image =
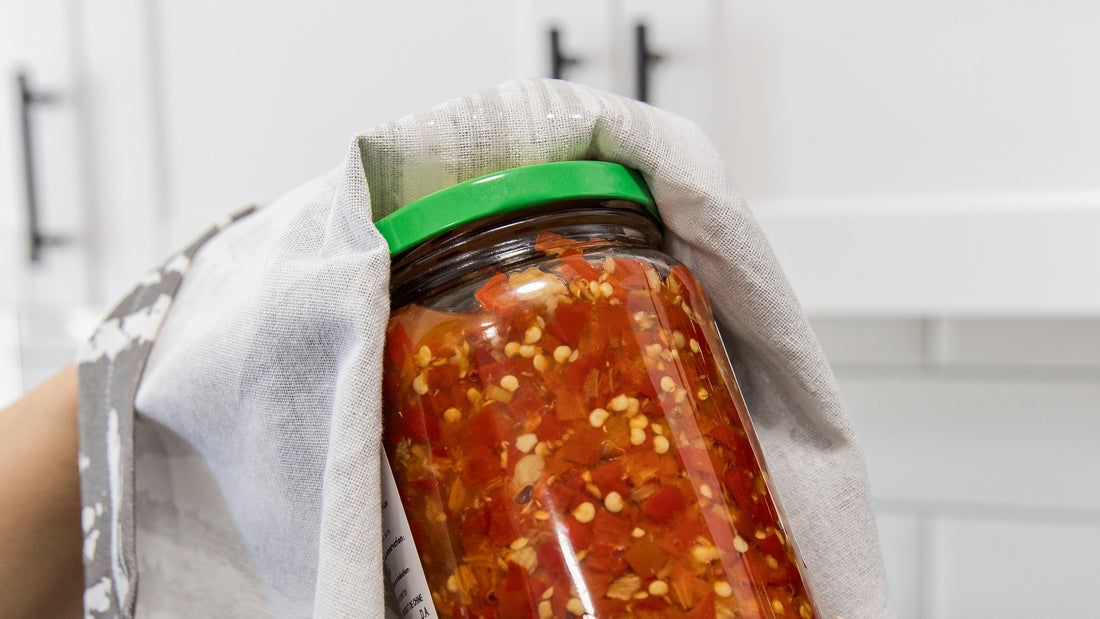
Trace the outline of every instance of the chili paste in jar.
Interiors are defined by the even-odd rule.
[[[584,243],[542,232],[536,244],[547,260],[494,273],[476,289],[474,309],[442,311],[412,302],[395,310],[390,319],[384,364],[387,450],[436,608],[443,617],[794,617],[808,619],[817,615],[772,497],[746,411],[700,286],[685,267],[606,245],[595,239]]]

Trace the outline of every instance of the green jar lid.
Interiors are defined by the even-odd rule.
[[[486,217],[565,200],[588,199],[614,199],[639,203],[660,222],[659,214],[655,203],[640,173],[619,164],[599,161],[563,161],[515,168],[464,182],[428,195],[405,206],[376,222],[377,227],[389,245],[391,256],[399,254],[433,237],[467,223]]]

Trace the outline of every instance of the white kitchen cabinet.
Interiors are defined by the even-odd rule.
[[[533,11],[535,24],[559,23],[576,50],[590,44],[579,39],[594,22],[605,29],[598,48],[589,46],[585,64],[567,77],[632,95],[634,51],[629,33],[636,23],[647,23],[654,48],[666,57],[653,68],[652,103],[695,120],[719,146],[734,180],[756,212],[807,310],[818,315],[1057,314],[1091,315],[1100,311],[1100,266],[1100,79],[1100,6],[1083,0],[997,3],[975,0],[897,5],[858,0],[822,5],[716,0],[671,4],[645,0],[591,2],[588,13],[558,4]]]
[[[253,203],[263,203],[340,163],[355,133],[450,98],[520,76],[516,6],[505,0],[480,0],[458,4],[427,0],[397,3],[327,0],[308,4],[261,1],[160,3],[120,0],[90,3],[52,1],[3,5],[5,30],[2,64],[9,72],[27,65],[35,82],[62,94],[61,104],[36,113],[43,227],[74,239],[74,244],[47,252],[47,260],[32,271],[21,265],[23,222],[16,100],[5,99],[2,110],[13,122],[3,128],[3,244],[1,300],[23,303],[36,296],[33,286],[55,293],[46,300],[56,304],[108,302],[122,294],[137,278],[224,214]]]
[[[172,221],[171,238],[179,243],[215,217],[250,203],[271,200],[312,175],[326,172],[340,162],[354,134],[451,98],[517,77],[516,9],[506,0],[453,3],[424,0],[398,2],[325,0],[308,4],[253,0],[229,3],[203,0],[163,4],[156,18],[157,90],[159,94],[165,170],[164,206]]]
[[[691,119],[710,133],[717,132],[715,75],[717,71],[719,33],[716,28],[717,3],[713,0],[686,0],[673,4],[656,0],[568,0],[552,3],[520,0],[520,26],[528,43],[522,67],[525,74],[549,76],[551,63],[548,33],[553,27],[560,31],[564,53],[580,62],[565,68],[564,79],[633,98],[638,96],[637,64],[640,52],[636,38],[636,29],[640,24],[646,28],[647,49],[659,57],[651,63],[648,73],[648,102]]]
[[[113,299],[144,270],[227,211],[276,197],[299,182],[336,164],[354,133],[458,95],[516,77],[549,75],[549,28],[558,27],[565,52],[584,61],[566,69],[566,78],[630,96],[635,92],[633,27],[646,23],[651,47],[663,57],[652,69],[651,102],[693,119],[707,131],[726,158],[731,174],[756,211],[805,306],[814,314],[1093,314],[1100,309],[1100,243],[1100,104],[1100,8],[1083,0],[998,3],[970,0],[899,6],[856,0],[821,7],[729,0],[692,0],[672,5],[655,0],[438,2],[358,3],[330,0],[310,4],[246,2],[145,3],[134,0],[42,4],[38,12],[62,12],[60,60],[30,64],[36,83],[72,95],[69,120],[43,118],[40,150],[76,160],[39,166],[44,176],[69,174],[71,182],[51,182],[44,210],[61,214],[60,203],[87,207],[73,215],[52,215],[59,231],[82,239],[92,253],[59,270],[93,279],[91,296]],[[15,205],[4,211],[7,247],[17,244]],[[18,25],[30,5],[4,5]],[[25,41],[47,41],[22,25]],[[17,161],[6,143],[5,173]]]
[[[0,3],[0,66],[3,95],[0,99],[0,305],[36,309],[85,303],[91,293],[87,283],[98,271],[95,237],[91,230],[91,206],[86,199],[86,177],[81,154],[85,143],[81,128],[71,33],[66,4],[60,0],[44,0],[38,3]],[[39,246],[32,261],[32,220],[41,238],[49,242]],[[36,205],[34,218],[27,209],[32,194]],[[33,183],[27,184],[25,172],[29,162]],[[27,118],[25,137],[22,117]],[[25,151],[25,139],[29,141],[29,151]]]
[[[1097,314],[1100,304],[1100,257],[1100,95],[1100,5],[1078,0],[996,3],[973,0],[898,5],[856,0],[817,6],[734,1],[722,3],[721,106],[730,116],[716,137],[743,192],[756,209],[806,309],[819,314]]]

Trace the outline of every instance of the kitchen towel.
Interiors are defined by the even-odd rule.
[[[371,222],[418,198],[461,181],[524,165],[575,159],[607,160],[640,170],[652,191],[668,230],[665,249],[693,270],[710,295],[773,477],[823,612],[851,619],[890,617],[886,586],[863,460],[831,371],[764,235],[726,173],[722,159],[697,126],[654,107],[564,81],[518,81],[448,102],[358,135],[338,167],[222,229],[186,260],[186,275],[174,296],[166,292],[148,324],[133,321],[142,310],[116,312],[81,352],[82,440],[85,508],[99,543],[86,544],[86,616],[143,616],[340,617],[381,616],[384,598],[380,520],[381,356],[388,313],[389,250]],[[113,380],[96,368],[120,343],[152,344],[143,374],[137,362],[135,406],[107,398]]]

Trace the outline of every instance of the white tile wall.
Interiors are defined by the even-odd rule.
[[[892,596],[899,619],[962,619],[993,617],[1100,617],[1088,594],[1100,579],[1100,320],[1093,318],[827,318],[814,320],[815,328],[837,375],[866,455]]]
[[[1071,317],[1054,320],[1017,318],[984,319],[972,318],[943,320],[946,361],[953,364],[999,367],[1010,366],[1021,366],[1037,368],[1097,369],[1095,376],[1100,377],[1100,318]]]
[[[1074,508],[1100,510],[1100,447],[1100,382],[981,378],[959,377],[948,372],[935,376],[890,377],[850,375],[839,369],[838,374],[853,421],[865,448],[877,497],[890,499]]]
[[[876,507],[881,545],[883,552],[893,604],[897,612],[897,619],[916,619],[920,618],[921,602],[920,596],[924,588],[922,584],[921,521],[919,516],[906,510],[891,510],[887,508]]]
[[[1100,613],[1094,596],[1100,575],[1100,522],[1046,522],[1029,519],[959,518],[946,517],[939,523],[936,544],[939,564],[933,585],[936,605],[929,616],[936,619],[1074,617],[1095,617]]]

